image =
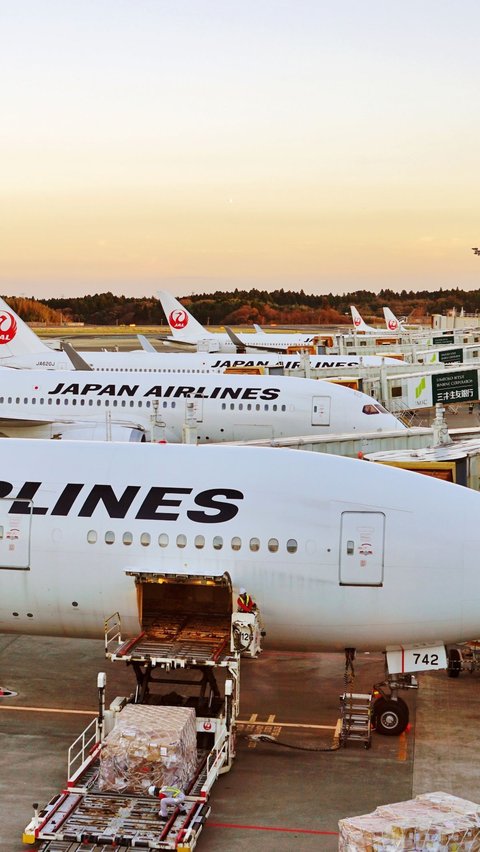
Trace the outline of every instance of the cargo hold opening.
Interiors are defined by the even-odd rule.
[[[230,577],[226,575],[219,577],[203,577],[155,575],[151,576],[139,575],[136,579],[138,596],[139,618],[142,629],[149,635],[160,619],[166,623],[171,620],[172,623],[186,622],[196,617],[201,617],[210,622],[224,622],[229,631],[232,612],[232,590]]]

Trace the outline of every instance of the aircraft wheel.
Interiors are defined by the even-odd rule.
[[[448,652],[447,676],[451,678],[458,678],[461,670],[461,658],[460,653],[458,649],[450,649]]]
[[[373,721],[376,732],[383,735],[390,736],[397,736],[404,732],[409,722],[409,710],[407,704],[401,699],[394,700],[381,697],[376,700],[373,706]]]

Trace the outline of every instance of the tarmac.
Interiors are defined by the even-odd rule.
[[[378,805],[408,799],[422,792],[442,790],[480,803],[480,748],[475,728],[480,711],[480,675],[464,673],[457,679],[449,679],[444,672],[420,675],[418,691],[408,690],[402,695],[410,706],[410,729],[399,737],[373,735],[371,749],[367,750],[358,742],[336,751],[320,751],[331,747],[339,712],[339,696],[344,690],[344,662],[342,654],[281,653],[265,650],[259,659],[242,661],[241,708],[237,756],[231,771],[218,779],[211,796],[212,812],[198,843],[197,850],[240,852],[290,852],[294,850],[336,850],[338,846],[338,819],[371,812]],[[22,844],[22,832],[32,815],[32,802],[44,805],[66,784],[66,749],[96,713],[96,672],[107,671],[107,701],[118,695],[128,695],[134,687],[133,673],[122,664],[105,661],[102,641],[2,635],[0,639],[0,684],[18,693],[13,697],[0,699],[0,852],[17,852],[30,848]],[[357,656],[354,691],[367,693],[383,676],[383,657],[379,654]],[[248,739],[248,733],[271,732],[279,744],[255,743]]]

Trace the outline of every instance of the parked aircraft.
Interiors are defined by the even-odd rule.
[[[174,353],[158,352],[142,335],[138,335],[142,349],[129,352],[93,351],[81,351],[77,353],[83,361],[83,367],[104,371],[155,372],[223,372],[230,367],[253,366],[282,366],[286,369],[297,369],[301,363],[301,356],[297,354],[289,355],[255,352],[244,354],[238,353],[221,356],[217,353],[202,352]],[[67,351],[51,350],[16,313],[0,297],[0,365],[23,369],[56,369],[71,370],[73,365]],[[367,356],[311,355],[310,360],[310,369],[367,366],[378,366],[382,364],[398,364],[397,360],[378,356]]]
[[[244,586],[260,605],[270,647],[298,650],[384,650],[392,645],[413,646],[420,669],[438,666],[437,644],[459,642],[480,634],[480,574],[478,570],[480,495],[472,490],[389,467],[328,455],[277,449],[99,444],[0,441],[0,632],[81,637],[100,637],[105,619],[118,610],[126,637],[138,634],[142,626],[142,590],[147,582],[162,583],[175,576],[201,580],[229,575],[235,590]]]
[[[367,324],[363,319],[355,306],[350,306],[353,324],[355,333],[364,333],[370,335],[374,334],[378,337],[386,337],[394,335],[398,337],[401,330],[388,328],[388,323],[387,325],[387,329],[376,328]]]
[[[31,370],[11,370],[3,368],[0,372],[0,435],[7,437],[52,437],[141,441],[151,437],[177,442],[182,440],[182,431],[187,417],[195,426],[199,443],[314,434],[387,431],[405,428],[397,418],[385,410],[375,399],[357,391],[326,381],[278,376],[185,373],[178,377],[119,372],[108,377],[102,372]]]
[[[401,332],[406,330],[404,325],[394,314],[388,307],[384,307],[383,310],[385,321],[386,329],[391,332],[401,333]]]
[[[239,345],[245,347],[249,351],[253,349],[281,350],[286,352],[289,347],[317,345],[320,335],[310,334],[300,334],[284,332],[280,333],[266,333],[256,328],[254,332],[246,334],[237,334],[238,344],[234,343],[229,333],[213,333],[204,328],[180,302],[170,294],[161,290],[158,294],[160,300],[171,331],[171,336],[166,339],[183,345],[198,346],[202,344],[211,351],[228,352],[237,351]]]

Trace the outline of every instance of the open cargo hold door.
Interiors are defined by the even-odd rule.
[[[228,573],[221,576],[193,576],[129,570],[127,574],[134,577],[137,591],[138,610],[142,633],[128,644],[129,653],[134,647],[136,657],[155,659],[166,658],[177,661],[174,665],[183,665],[195,661],[199,664],[216,663],[230,654],[232,611],[232,584]]]

